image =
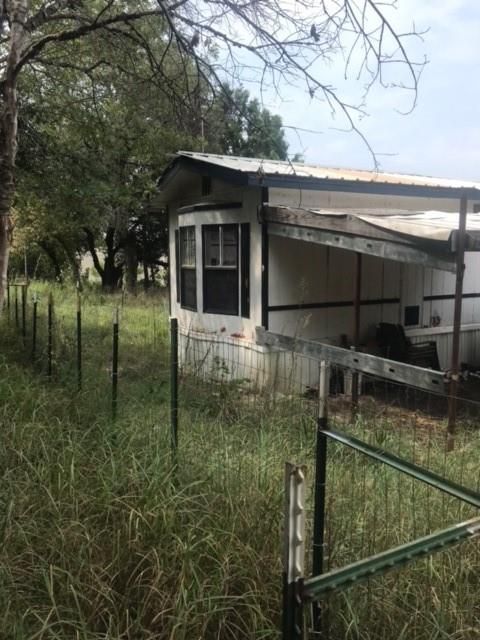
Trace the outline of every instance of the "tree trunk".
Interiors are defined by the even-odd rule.
[[[150,285],[149,275],[148,268],[148,264],[147,264],[144,259],[143,265],[144,279],[144,290],[147,291]]]
[[[8,48],[3,75],[0,79],[0,310],[2,309],[6,290],[9,252],[12,228],[9,216],[15,189],[14,184],[14,171],[17,148],[17,133],[18,115],[17,92],[17,65],[22,55],[28,34],[24,28],[29,0],[11,0],[9,7],[10,29]]]
[[[138,260],[136,238],[135,234],[130,231],[127,235],[125,247],[125,267],[126,289],[129,294],[136,295],[138,264]]]
[[[72,270],[72,277],[74,282],[79,288],[81,291],[82,287],[80,269],[80,265],[77,256],[76,251],[69,247],[68,245],[61,236],[55,236],[55,238],[58,243],[62,247],[69,262]]]
[[[122,274],[122,270],[117,267],[114,262],[114,256],[107,255],[105,259],[104,268],[102,278],[102,288],[108,291],[113,292],[117,288]]]
[[[7,284],[8,260],[9,255],[10,241],[9,217],[5,215],[0,215],[0,312],[2,310]]]
[[[58,260],[57,254],[53,246],[48,243],[48,242],[44,240],[38,242],[38,244],[42,250],[43,250],[50,260],[54,269],[56,279],[59,283],[63,283],[63,277],[62,270],[60,264]]]
[[[85,232],[87,245],[89,251],[91,255],[94,267],[100,277],[103,281],[104,270],[100,263],[98,255],[95,244],[95,238],[93,232],[88,228],[84,226],[83,231]]]
[[[118,251],[118,247],[115,247],[115,227],[108,227],[105,237],[106,252],[105,257],[102,280],[102,288],[103,288],[112,292],[118,287],[123,271],[123,266],[116,265],[116,256]]]

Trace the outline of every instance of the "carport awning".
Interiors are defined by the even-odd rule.
[[[268,223],[268,230],[270,234],[336,247],[399,261],[413,263],[453,272],[455,271],[455,252],[457,241],[458,214],[438,211],[421,211],[362,209],[305,209],[274,205],[263,205],[263,221]],[[473,251],[480,251],[480,213],[470,213],[467,217],[467,227],[466,250]]]

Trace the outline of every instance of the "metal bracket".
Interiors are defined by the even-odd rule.
[[[288,485],[289,483],[288,493],[289,497],[288,502],[288,525],[287,529],[288,535],[288,554],[287,577],[289,583],[294,582],[304,577],[305,535],[305,467],[287,463]]]

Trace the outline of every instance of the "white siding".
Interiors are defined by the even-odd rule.
[[[328,308],[271,311],[269,315],[269,328],[275,332],[317,339],[326,339],[339,344],[341,334],[347,334],[350,344],[352,340],[353,322],[354,275],[354,254],[348,251],[280,237],[272,236],[270,240],[270,289],[269,306],[304,304],[329,304]],[[366,255],[362,259],[362,301],[399,298],[400,290],[399,267],[398,263]],[[399,304],[380,303],[361,306],[361,335],[363,340],[374,337],[377,322],[399,322]],[[350,306],[334,306],[341,302],[350,303]]]

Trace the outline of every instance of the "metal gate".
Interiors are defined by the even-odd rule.
[[[480,493],[446,478],[428,469],[354,436],[330,427],[327,412],[329,389],[329,366],[325,360],[320,365],[319,404],[317,423],[312,542],[312,575],[305,574],[306,476],[306,467],[290,464],[286,464],[285,483],[286,504],[285,517],[283,611],[282,627],[284,640],[303,639],[306,633],[305,612],[307,608],[311,611],[311,637],[325,639],[329,637],[323,614],[322,601],[327,595],[388,572],[423,557],[429,556],[480,534],[480,516],[450,526],[446,528],[329,571],[324,571],[325,531],[327,464],[328,441],[334,442],[372,460],[433,488],[474,508],[480,509]]]

